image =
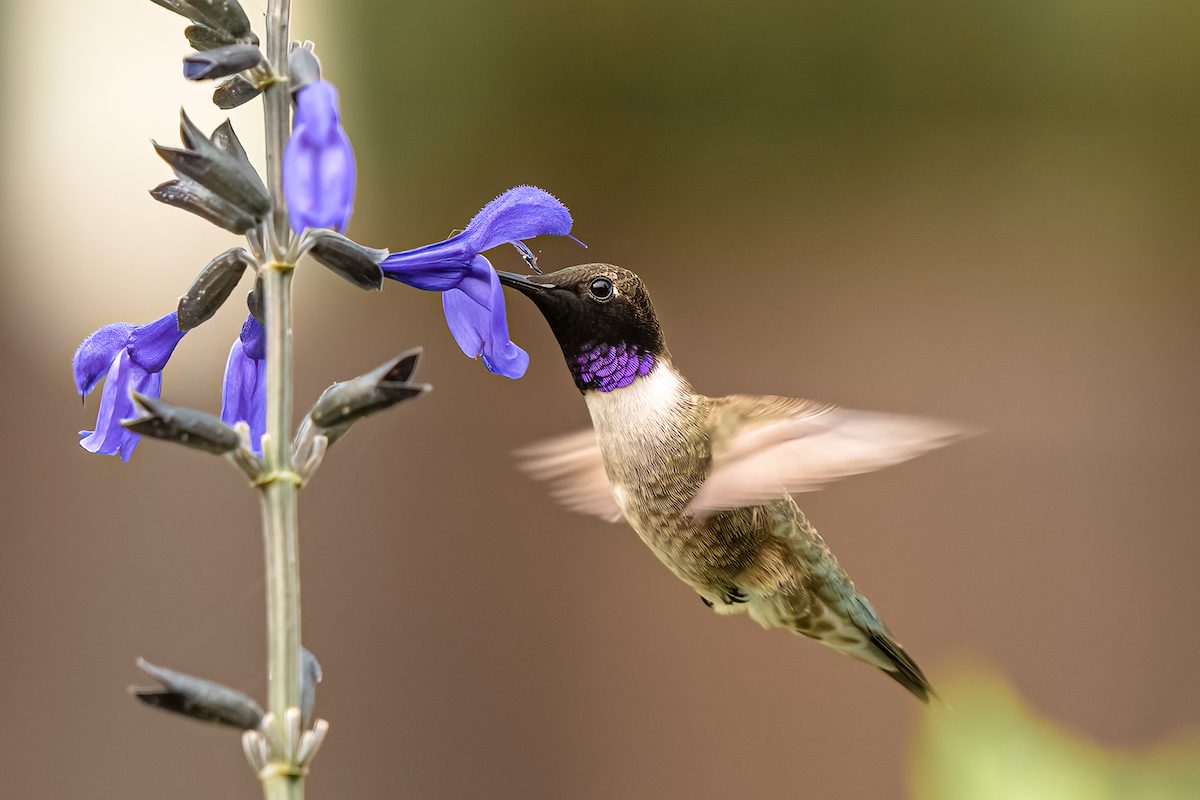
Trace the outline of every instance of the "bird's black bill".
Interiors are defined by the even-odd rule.
[[[556,288],[553,284],[533,282],[529,277],[503,271],[496,271],[502,285],[514,288],[526,295],[532,297],[543,295],[549,290]]]

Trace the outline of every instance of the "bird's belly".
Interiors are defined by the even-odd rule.
[[[714,518],[701,522],[680,510],[663,508],[662,504],[638,502],[635,494],[626,487],[617,486],[614,492],[627,520],[641,539],[674,574],[703,595],[719,597],[751,581],[747,577],[756,574],[765,552],[754,528],[713,524]]]

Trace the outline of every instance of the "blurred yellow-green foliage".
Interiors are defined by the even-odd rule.
[[[921,800],[1192,800],[1200,796],[1200,736],[1192,735],[1149,748],[1129,750],[1104,747],[1066,730],[1027,706],[1008,683],[989,670],[962,670],[956,677],[943,681],[944,696],[950,704],[924,716],[912,757],[914,799]]]

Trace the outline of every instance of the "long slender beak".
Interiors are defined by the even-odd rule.
[[[530,298],[544,296],[547,292],[556,288],[553,284],[535,282],[528,277],[513,273],[498,270],[497,275],[502,285],[508,286],[516,289]]]

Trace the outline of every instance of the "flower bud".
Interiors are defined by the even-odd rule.
[[[223,110],[235,108],[255,98],[262,92],[262,88],[240,76],[235,76],[218,85],[213,94],[213,103]]]
[[[293,94],[308,84],[320,80],[320,63],[313,51],[313,42],[306,41],[303,43],[293,42],[289,50],[289,59],[288,64],[290,73],[289,88]]]
[[[183,74],[187,80],[201,80],[227,77],[255,67],[262,62],[263,55],[257,46],[245,44],[234,44],[202,50],[185,57],[183,61]]]
[[[229,297],[247,267],[254,266],[255,261],[244,248],[230,248],[209,262],[193,282],[186,294],[180,298],[178,306],[178,322],[180,330],[189,330],[210,319]]]
[[[136,391],[131,391],[134,407],[140,415],[132,419],[121,420],[121,424],[132,432],[182,444],[189,447],[218,455],[229,452],[240,446],[241,441],[236,430],[212,415],[196,410],[173,406],[158,398],[149,396]]]
[[[246,299],[248,311],[260,325],[265,325],[265,317],[263,305],[263,299],[264,289],[261,275],[256,278],[254,289],[249,292]]]
[[[307,728],[310,724],[315,703],[316,689],[317,684],[322,680],[322,671],[319,663],[315,656],[306,648],[302,648],[301,655],[301,699],[302,725]]]
[[[305,228],[329,228],[340,231],[344,229],[352,213],[356,176],[356,164],[351,143],[341,124],[336,89],[325,80],[307,83],[293,95],[295,105],[293,128],[284,152],[282,171],[284,194],[293,231],[300,234]]]
[[[251,29],[248,18],[237,0],[151,0],[158,5],[184,17],[205,28],[210,29],[211,33],[196,35],[211,38],[218,38],[225,43],[246,42],[258,45],[258,39]],[[194,36],[190,33],[189,40]]]
[[[415,348],[400,355],[370,372],[347,381],[333,384],[322,393],[309,415],[314,426],[322,431],[331,444],[345,433],[353,423],[362,418],[429,391],[432,387],[426,384],[413,384],[408,382],[415,370],[422,352],[421,348]]]
[[[160,683],[163,688],[145,689],[132,689],[133,694],[141,701],[150,705],[204,721],[226,725],[242,730],[252,730],[258,728],[264,714],[263,709],[249,696],[218,683],[160,667],[139,658],[137,662],[140,669]]]
[[[329,229],[312,229],[309,234],[313,239],[313,244],[308,252],[315,260],[336,274],[360,288],[377,290],[381,289],[384,276],[379,264],[388,254],[387,249],[376,249],[363,246]]]

